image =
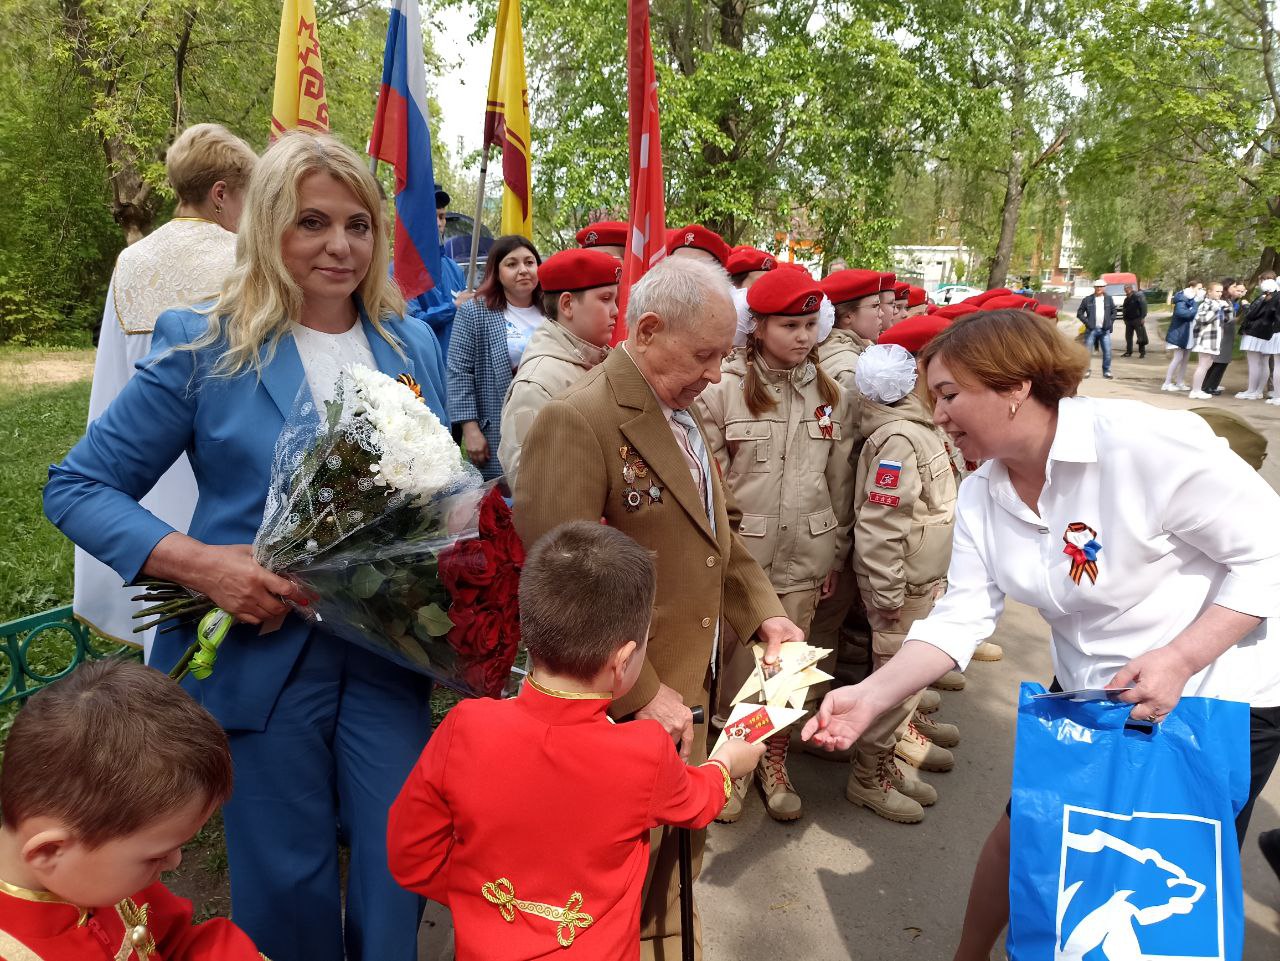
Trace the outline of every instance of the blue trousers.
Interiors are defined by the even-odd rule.
[[[1086,331],[1084,345],[1091,354],[1095,344],[1100,344],[1102,352],[1102,368],[1104,373],[1109,372],[1111,367],[1112,357],[1111,331],[1098,328]]]
[[[263,731],[228,731],[235,772],[235,791],[223,810],[230,871],[233,917],[267,957],[281,961],[415,961],[422,899],[396,885],[387,866],[386,839],[388,811],[431,733],[430,680],[318,630],[312,634]],[[340,836],[350,845],[344,920],[338,852]]]

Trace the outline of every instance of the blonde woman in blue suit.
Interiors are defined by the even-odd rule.
[[[167,578],[206,595],[241,621],[223,645],[215,674],[189,688],[228,730],[237,788],[224,810],[234,916],[265,953],[278,961],[414,961],[421,901],[396,886],[386,866],[386,812],[430,733],[429,683],[288,613],[294,585],[255,564],[249,546],[262,516],[274,445],[304,384],[317,401],[330,397],[340,369],[357,361],[394,376],[407,373],[420,383],[424,401],[447,424],[442,358],[428,326],[403,320],[404,301],[388,274],[388,222],[375,182],[358,156],[333,138],[299,133],[283,137],[262,156],[247,193],[235,266],[212,306],[165,312],[156,323],[153,350],[129,384],[61,464],[52,467],[44,498],[46,515],[71,539],[129,581],[140,575]],[[184,450],[192,463],[199,495],[189,535],[176,532],[137,503]],[[191,642],[191,630],[159,635],[151,659],[155,667],[168,671]],[[351,849],[344,915],[338,855],[340,837]],[[280,628],[261,634],[257,625],[287,614]]]

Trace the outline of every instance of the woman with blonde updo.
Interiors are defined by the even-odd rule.
[[[188,686],[228,731],[237,787],[224,812],[234,917],[268,956],[280,961],[414,961],[421,902],[393,882],[386,863],[386,814],[430,731],[429,682],[290,613],[295,585],[257,565],[249,547],[262,516],[276,440],[301,391],[318,403],[332,398],[339,373],[354,362],[417,380],[426,404],[446,423],[441,353],[428,326],[403,320],[404,301],[388,273],[388,219],[372,175],[357,154],[331,137],[291,132],[262,156],[246,196],[236,263],[213,304],[161,314],[150,359],[51,476],[45,491],[45,514],[74,541],[129,581],[141,575],[171,580],[207,596],[239,621],[223,644],[213,677]],[[145,510],[137,500],[185,449],[200,492],[188,537]],[[190,627],[158,636],[151,660],[161,671],[171,669],[193,639]],[[344,907],[339,858],[340,838],[351,846]]]

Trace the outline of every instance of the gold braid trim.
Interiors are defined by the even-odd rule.
[[[578,910],[583,904],[583,895],[575,890],[563,908],[537,902],[516,899],[512,882],[505,877],[482,885],[481,892],[485,899],[496,906],[504,920],[514,924],[517,911],[538,916],[557,923],[556,938],[561,947],[568,948],[573,944],[577,928],[585,929],[594,923],[594,919],[589,915]]]
[[[6,932],[0,931],[0,956],[9,961],[44,961],[41,956]]]

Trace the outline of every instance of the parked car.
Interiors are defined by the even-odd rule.
[[[474,220],[465,214],[450,212],[446,216],[446,221],[441,251],[455,260],[462,268],[465,274],[468,268],[470,257],[472,232]],[[482,224],[480,230],[476,272],[477,284],[483,273],[488,252],[494,243],[492,232]]]
[[[937,287],[931,295],[935,304],[945,305],[962,301],[968,298],[984,292],[983,289],[961,284],[945,284]]]

